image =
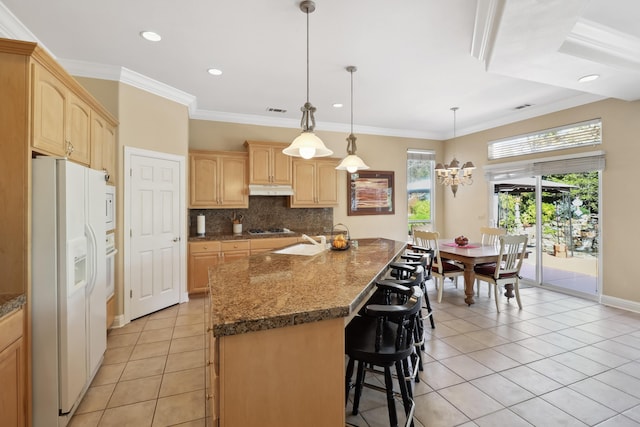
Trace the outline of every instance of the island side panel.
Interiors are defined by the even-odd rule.
[[[318,426],[345,426],[344,390],[344,319],[336,318],[328,320],[235,335],[219,337],[219,405],[220,427],[276,427],[297,427],[305,425],[311,420]]]

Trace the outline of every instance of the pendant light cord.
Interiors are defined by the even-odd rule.
[[[306,76],[307,82],[307,95],[306,100],[308,104],[309,102],[309,89],[310,85],[309,72],[310,63],[309,58],[309,12],[307,7],[306,16],[307,25],[306,32],[306,63],[307,71]]]
[[[351,80],[351,134],[353,134],[353,74],[354,70],[352,69],[350,70]]]

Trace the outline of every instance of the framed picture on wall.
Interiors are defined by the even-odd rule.
[[[349,216],[356,215],[373,215],[394,214],[394,171],[357,171],[359,172],[347,174],[348,179],[347,186],[348,208],[347,213]]]

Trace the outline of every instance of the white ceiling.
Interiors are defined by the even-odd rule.
[[[457,106],[457,136],[610,97],[626,100],[640,100],[640,0],[316,0],[316,11],[310,14],[310,100],[316,109],[317,130],[349,131],[350,77],[344,67],[354,64],[354,129],[358,133],[448,139],[454,134],[451,107]],[[193,118],[293,127],[299,127],[300,109],[306,99],[306,16],[299,8],[299,0],[107,0],[0,0],[0,36],[39,41],[74,75],[124,80],[140,86],[146,86],[188,105]],[[161,33],[163,40],[154,44],[138,36],[143,29]],[[584,85],[577,82],[579,76],[600,73],[602,78]],[[205,71],[214,66],[224,73],[216,78]],[[269,107],[287,110],[284,114],[266,111]],[[338,102],[346,105],[340,110],[331,106]],[[531,107],[515,109],[529,103]]]

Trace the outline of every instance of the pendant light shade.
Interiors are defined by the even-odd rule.
[[[320,157],[329,156],[334,153],[325,147],[320,138],[315,135],[312,131],[303,131],[299,136],[295,138],[291,144],[283,150],[283,153],[290,156],[299,157],[306,159],[310,159],[314,157]]]
[[[322,157],[329,156],[334,153],[326,147],[320,138],[313,133],[315,126],[315,119],[314,114],[316,109],[309,101],[309,14],[315,11],[315,3],[310,0],[305,0],[300,3],[299,8],[306,14],[307,20],[307,93],[306,102],[301,109],[302,113],[301,125],[302,133],[287,147],[282,151],[286,155],[308,159],[315,157]]]
[[[347,148],[347,155],[336,168],[338,170],[346,170],[350,173],[354,173],[358,170],[364,170],[370,167],[366,165],[363,160],[356,155],[356,138],[353,133],[353,73],[358,69],[354,66],[349,66],[345,68],[351,74],[351,133],[346,139],[348,143]]]

